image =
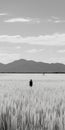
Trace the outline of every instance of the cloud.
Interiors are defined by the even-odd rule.
[[[59,53],[65,53],[65,50],[58,50]]]
[[[31,22],[33,20],[31,19],[19,18],[13,18],[11,19],[6,20],[4,21],[10,23],[21,22]]]
[[[48,18],[48,22],[51,23],[55,23],[56,24],[61,23],[65,23],[65,19],[61,19],[57,17],[53,16],[49,19]]]
[[[41,45],[54,46],[61,46],[65,45],[65,34],[55,34],[51,35],[43,35],[37,36],[31,37],[33,36],[27,37],[23,37],[20,35],[11,36],[7,35],[0,35],[0,42],[5,42],[12,43],[16,44],[17,42],[19,44],[20,42],[20,44],[25,43],[36,45]]]
[[[43,49],[37,49],[39,50],[35,49],[30,49],[32,50],[27,50],[28,53],[38,53],[43,51]]]
[[[54,16],[53,16],[51,18],[56,20],[60,19],[58,17]]]
[[[20,54],[14,53],[13,54],[9,53],[0,53],[0,62],[6,64],[14,61],[15,60],[21,59],[20,58]]]
[[[21,46],[17,46],[16,49],[21,49]]]
[[[65,23],[65,19],[61,19],[57,17],[53,16],[52,17],[46,20],[44,20],[37,18],[29,18],[31,17],[23,18],[14,18],[8,19],[3,22],[8,23],[34,23],[32,24],[38,23],[36,24],[43,23],[48,23],[46,22],[51,23],[55,23],[56,24],[61,23]],[[6,15],[8,14],[3,13],[0,15]]]
[[[48,61],[47,59],[47,63],[61,63],[65,64],[65,57],[59,57],[61,58],[57,57],[53,57],[55,58],[52,57],[48,59],[50,60]]]
[[[3,22],[8,23],[32,23],[33,24],[38,23],[36,24],[45,23],[52,23],[56,24],[61,23],[65,23],[65,19],[61,19],[57,17],[53,16],[50,17],[52,18],[46,19],[42,20],[44,19],[34,18],[29,18],[31,17],[23,18],[15,18],[7,19]],[[3,14],[0,15],[7,15],[3,13]]]
[[[1,16],[9,15],[7,13],[0,13],[0,17]]]
[[[65,20],[55,20],[54,23],[65,23]]]
[[[3,22],[10,23],[20,22],[23,23],[40,23],[40,20],[33,18],[13,18],[11,19],[6,20]]]

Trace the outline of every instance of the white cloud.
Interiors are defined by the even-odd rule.
[[[1,16],[9,15],[7,13],[0,13],[0,17]]]
[[[65,50],[58,50],[59,53],[65,53]]]
[[[52,22],[52,19],[48,19],[47,22]]]
[[[44,45],[51,46],[49,45],[54,46],[60,46],[65,45],[65,34],[55,34],[51,35],[44,35],[32,37],[33,36],[27,37],[23,37],[19,35],[12,36],[6,35],[0,35],[0,42],[4,42],[15,43],[21,43],[19,44],[25,43],[39,45]]]
[[[55,20],[54,23],[65,23],[65,20]]]
[[[6,20],[4,21],[10,23],[19,22],[31,22],[33,20],[31,19],[19,18],[13,18],[11,19]]]
[[[65,19],[61,19],[57,17],[53,16],[51,18],[47,20],[47,22],[52,23],[58,24],[59,23],[65,23]]]
[[[16,49],[21,49],[21,46],[17,46]]]
[[[61,58],[57,57],[53,57],[55,58],[52,57],[48,59],[50,60],[48,61],[47,59],[47,63],[61,63],[65,64],[65,57],[59,57]]]
[[[23,23],[40,23],[40,20],[39,20],[35,18],[14,18],[6,20],[3,22],[10,23],[20,22]]]
[[[65,19],[61,19],[57,17],[53,16],[51,16],[51,18],[45,20],[44,18],[44,20],[37,18],[29,18],[31,17],[24,18],[20,18],[22,17],[18,18],[20,17],[16,18],[7,19],[3,22],[8,23],[34,23],[32,24],[38,23],[36,24],[43,23],[55,23],[56,24],[61,23],[65,23]],[[1,15],[8,15],[5,13],[1,13],[3,14],[0,14]]]
[[[43,49],[30,49],[32,50],[27,50],[28,53],[38,53],[43,51]]]
[[[61,21],[60,20],[57,20],[53,21],[53,23],[61,23]]]
[[[55,16],[53,16],[50,18],[57,20],[59,20],[59,18]]]
[[[36,53],[37,51],[37,49],[30,49],[32,50],[27,50],[28,53]]]
[[[21,58],[20,55],[21,54],[13,53],[15,54],[4,53],[0,53],[0,63],[4,63],[5,64],[15,61],[13,60],[17,60]]]

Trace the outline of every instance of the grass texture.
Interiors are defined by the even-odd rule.
[[[29,87],[28,82],[29,81],[15,81],[11,80],[13,81],[0,81],[0,130],[65,130],[65,87],[63,82],[63,84],[59,86],[55,85],[55,86],[50,83],[43,82],[39,82],[35,81],[34,84],[35,85],[31,88]]]

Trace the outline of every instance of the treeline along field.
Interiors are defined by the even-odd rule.
[[[0,80],[0,130],[65,130],[65,80],[59,80],[58,77],[53,80],[50,79],[52,78],[45,80],[33,79],[34,85],[33,83],[32,89],[29,85],[29,81],[28,79],[22,80],[22,78],[17,80],[16,78],[16,80],[12,78],[7,80],[2,78]]]

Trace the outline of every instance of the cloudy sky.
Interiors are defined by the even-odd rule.
[[[58,62],[63,63],[65,64],[65,0],[0,0],[0,62],[5,63],[5,64],[22,58],[25,59],[39,61],[50,63],[54,63]]]

